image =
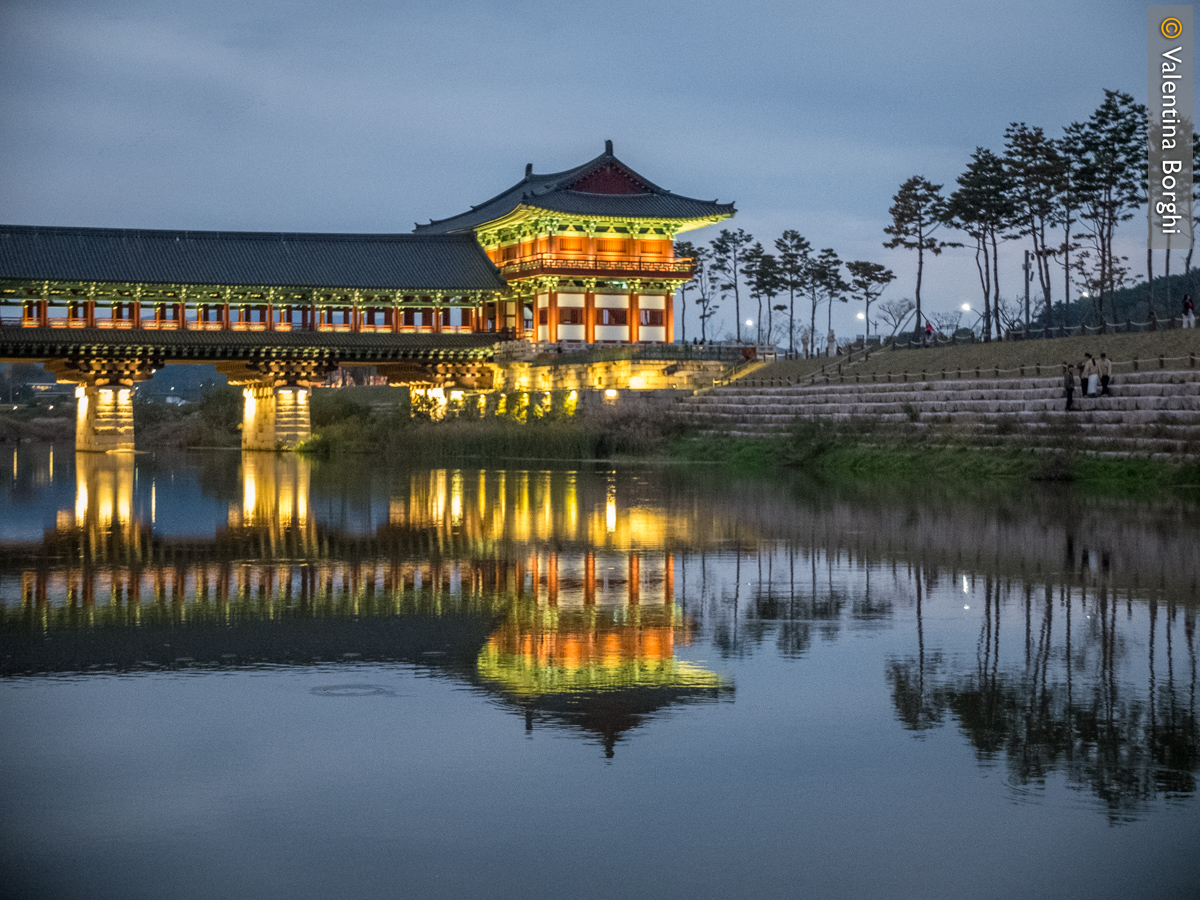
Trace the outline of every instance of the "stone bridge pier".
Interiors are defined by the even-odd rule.
[[[323,382],[335,365],[312,361],[274,361],[261,363],[218,364],[218,371],[227,377],[229,383],[242,386],[244,399],[241,446],[243,450],[286,451],[294,450],[311,435],[310,400],[312,386]]]
[[[113,360],[81,359],[53,360],[46,365],[60,383],[76,384],[76,433],[75,450],[85,452],[132,452],[135,448],[134,425],[132,400],[134,383],[149,380],[162,363],[156,360],[134,359]]]

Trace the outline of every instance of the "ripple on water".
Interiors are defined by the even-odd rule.
[[[396,692],[386,686],[367,684],[344,684],[340,685],[317,686],[311,689],[310,693],[316,696],[335,697],[396,696]]]

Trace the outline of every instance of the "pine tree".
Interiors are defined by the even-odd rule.
[[[723,229],[717,238],[711,242],[711,268],[720,279],[718,286],[722,292],[733,291],[735,306],[735,332],[737,341],[741,342],[741,325],[739,279],[742,259],[745,249],[753,240],[752,236],[741,229],[734,231]]]
[[[896,248],[915,249],[918,253],[918,265],[915,301],[918,328],[921,321],[921,292],[925,252],[939,255],[945,247],[954,245],[942,241],[934,236],[944,221],[945,201],[941,194],[942,185],[935,185],[920,176],[913,176],[903,183],[893,198],[893,204],[889,211],[893,222],[883,230],[893,238],[883,244],[885,248]]]

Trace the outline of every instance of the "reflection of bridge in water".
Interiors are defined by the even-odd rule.
[[[1126,816],[1149,797],[1193,792],[1197,761],[1194,557],[1179,555],[1190,534],[1136,504],[1110,504],[1059,497],[1025,498],[1023,520],[1009,501],[980,504],[781,494],[743,486],[740,505],[720,491],[662,490],[662,484],[607,472],[438,470],[415,472],[388,489],[384,512],[335,521],[322,491],[331,470],[314,470],[306,458],[246,453],[228,487],[226,512],[209,538],[156,534],[154,482],[136,474],[131,456],[79,454],[74,495],[41,542],[7,545],[0,567],[5,674],[284,664],[407,663],[471,683],[536,721],[564,722],[595,735],[608,747],[646,716],[682,702],[723,696],[728,684],[678,654],[703,634],[723,656],[746,655],[772,635],[785,656],[804,657],[815,638],[834,639],[842,629],[914,617],[913,651],[888,660],[887,675],[899,720],[917,731],[954,721],[984,760],[1003,758],[1015,785],[1036,785],[1060,773]],[[975,661],[930,640],[928,609],[967,602],[984,612]]]
[[[408,663],[464,680],[501,697],[524,714],[528,728],[536,721],[559,722],[595,735],[611,754],[622,733],[666,706],[719,697],[732,687],[718,675],[675,658],[675,649],[693,642],[696,625],[675,602],[673,553],[652,547],[672,526],[641,510],[618,515],[612,489],[600,493],[597,508],[581,514],[578,487],[569,478],[563,485],[569,501],[561,519],[550,513],[547,479],[527,473],[482,473],[467,487],[462,472],[433,471],[411,478],[408,494],[393,496],[387,522],[367,534],[330,530],[311,513],[311,464],[303,457],[243,454],[240,476],[241,502],[230,504],[226,523],[208,540],[164,538],[135,516],[133,456],[77,454],[75,508],[61,510],[40,546],[12,546],[0,566],[4,676],[103,671],[131,673],[180,668],[283,664]],[[551,541],[556,525],[564,528],[562,542]]]

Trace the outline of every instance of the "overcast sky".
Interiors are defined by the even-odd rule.
[[[1055,137],[1065,123],[1086,118],[1112,87],[1146,102],[1146,7],[1130,2],[764,2],[354,2],[0,0],[0,221],[12,224],[285,231],[408,232],[416,222],[460,213],[521,179],[527,161],[539,172],[563,170],[594,157],[610,137],[620,158],[654,182],[683,195],[737,202],[736,224],[769,244],[784,228],[796,228],[817,247],[833,246],[844,259],[870,259],[893,267],[899,278],[884,297],[912,295],[916,267],[910,252],[882,248],[892,194],[914,173],[951,186],[977,145],[1001,150],[1003,128],[1013,120],[1042,126]],[[971,255],[953,250],[927,267],[923,296],[931,310],[949,309],[980,294]],[[1020,249],[1014,243],[1002,263],[1002,291],[1014,296],[1020,288]],[[1125,250],[1144,277],[1144,224],[1126,227]],[[858,331],[850,309],[838,309],[834,324],[842,334]],[[712,228],[690,234],[694,241],[717,236]]]

